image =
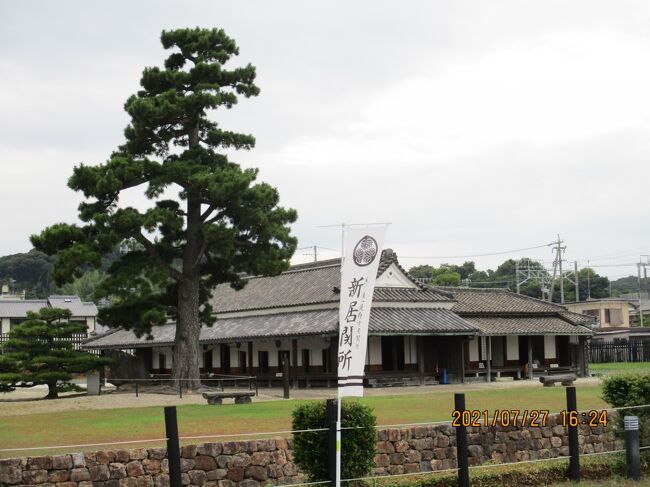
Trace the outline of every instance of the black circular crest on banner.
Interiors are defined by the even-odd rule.
[[[362,267],[369,265],[375,260],[378,252],[378,245],[376,241],[373,237],[366,235],[355,245],[353,252],[353,259],[356,265]]]

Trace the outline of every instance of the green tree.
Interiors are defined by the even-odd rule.
[[[579,270],[579,286],[580,302],[590,298],[597,299],[609,297],[609,279],[605,276],[600,275],[590,268],[584,268]],[[564,283],[565,293],[565,301],[569,302],[576,301],[575,285],[566,279]],[[555,283],[554,296],[559,302],[559,284]]]
[[[12,291],[17,293],[25,291],[27,299],[41,298],[45,298],[51,293],[52,289],[50,277],[54,259],[39,251],[33,249],[26,253],[14,254],[0,257],[0,285],[9,285]]]
[[[142,335],[171,318],[176,320],[173,378],[185,380],[188,387],[199,388],[200,324],[212,325],[215,320],[209,301],[212,288],[219,283],[228,283],[237,290],[245,285],[242,273],[272,275],[285,271],[296,246],[288,225],[296,220],[296,211],[278,206],[280,194],[268,184],[255,183],[258,170],[244,169],[229,160],[224,151],[231,149],[251,149],[255,143],[253,136],[224,130],[206,115],[210,110],[235,106],[239,96],[249,97],[259,95],[252,64],[227,70],[225,64],[240,51],[234,41],[221,29],[197,29],[164,30],[161,36],[163,48],[175,50],[165,61],[164,67],[145,68],[141,81],[142,89],[128,99],[124,107],[132,120],[125,130],[126,142],[115,151],[105,163],[95,166],[79,165],[74,170],[68,186],[87,197],[78,210],[84,226],[57,224],[32,237],[35,247],[47,253],[59,255],[52,274],[58,283],[69,282],[89,267],[101,267],[101,258],[126,239],[139,244],[111,264],[96,296],[112,296],[112,305],[101,310],[99,318],[105,325],[129,328]],[[155,203],[145,211],[117,205],[121,192],[142,186],[145,196]],[[165,196],[174,188],[180,190],[177,198]]]
[[[105,359],[74,348],[73,344],[70,340],[73,334],[85,333],[86,329],[85,323],[68,322],[72,314],[69,310],[53,308],[43,308],[38,313],[28,312],[27,320],[10,329],[9,340],[2,345],[3,353],[0,357],[0,391],[12,391],[17,387],[31,387],[44,384],[48,386],[47,399],[57,398],[59,392],[70,386],[73,373],[82,373],[98,369],[109,362]]]

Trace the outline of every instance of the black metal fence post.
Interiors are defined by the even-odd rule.
[[[577,410],[577,405],[576,390],[574,386],[570,386],[566,388],[567,410],[568,426],[569,454],[570,458],[569,467],[569,476],[572,481],[580,481],[579,447],[578,431],[580,420]]]
[[[337,407],[337,399],[328,399],[326,402],[326,418],[328,430],[327,435],[327,450],[328,454],[327,458],[328,464],[328,476],[332,486],[334,486],[336,479],[336,437]]]
[[[290,396],[290,389],[289,366],[289,362],[285,354],[283,359],[282,366],[283,370],[282,373],[284,398],[289,400]]]
[[[180,451],[178,430],[176,408],[175,406],[168,406],[164,408],[166,434],[167,438],[167,454],[169,466],[169,477],[170,487],[182,487],[181,478],[180,455]]]
[[[462,413],[465,409],[465,393],[455,393],[454,397],[455,401],[455,410],[460,412],[458,426],[456,426],[456,444],[457,452],[458,474],[458,487],[469,487],[470,485],[469,475],[468,454],[467,432],[466,427],[462,422],[463,415]]]
[[[139,397],[138,382],[136,379],[135,384],[135,393],[136,397]]]
[[[178,379],[179,385],[179,396],[182,400],[183,395],[182,397],[182,379]]]
[[[628,478],[638,481],[640,480],[640,451],[639,428],[639,420],[637,416],[624,416],[625,440],[625,445],[627,465]]]

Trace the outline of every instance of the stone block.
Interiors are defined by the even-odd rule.
[[[394,453],[389,455],[391,465],[403,465],[404,461],[405,458],[403,453]]]
[[[188,474],[186,473],[181,473],[181,484],[184,485],[190,485],[190,479]]]
[[[201,486],[208,481],[206,472],[202,470],[190,470],[188,473],[192,485],[196,485]]]
[[[287,440],[286,438],[278,437],[280,438],[275,438],[276,448],[276,449],[287,450],[289,449],[289,445]]]
[[[73,467],[76,468],[84,467],[86,466],[84,454],[82,453],[71,453],[71,458],[73,462]]]
[[[170,487],[170,482],[169,475],[165,474],[157,474],[152,477],[154,487]]]
[[[130,477],[135,477],[140,476],[145,474],[144,469],[141,462],[136,460],[133,460],[126,464],[127,475]]]
[[[73,463],[71,455],[56,455],[52,457],[52,469],[59,470],[69,470],[73,468]]]
[[[250,464],[252,465],[267,466],[270,462],[270,456],[269,452],[264,452],[258,451],[253,453],[250,457]]]
[[[235,481],[234,483],[233,481],[226,479],[222,480],[219,480],[218,483],[218,487],[236,487]]]
[[[425,472],[432,471],[431,463],[430,461],[422,460],[420,464],[420,470],[421,472]]]
[[[390,465],[390,459],[388,454],[379,454],[375,455],[375,465],[378,467],[386,467]]]
[[[167,452],[166,448],[151,448],[153,449],[148,449],[148,458],[152,460],[162,460],[166,458]]]
[[[97,464],[99,465],[92,466],[88,468],[90,476],[90,480],[94,482],[102,481],[106,481],[110,479],[110,474],[108,465],[104,464]]]
[[[400,440],[401,439],[400,430],[398,429],[389,429],[388,432],[388,440],[392,442],[395,442]]]
[[[129,450],[129,455],[131,460],[142,460],[148,458],[148,452],[146,448],[135,448],[137,449],[133,449]]]
[[[228,469],[227,478],[228,479],[232,481],[237,483],[242,481],[244,477],[245,469],[242,467],[236,467]]]
[[[420,464],[418,463],[408,463],[404,465],[404,473],[416,473],[420,471]]]
[[[195,463],[193,459],[183,458],[180,459],[180,464],[181,472],[188,472],[189,470],[193,470],[194,468]]]
[[[112,463],[108,465],[110,477],[112,479],[121,479],[127,477],[126,466],[122,463]]]
[[[22,472],[22,478],[25,484],[40,484],[48,482],[48,474],[47,470],[42,469],[40,470],[26,470]]]
[[[396,442],[395,441],[394,446],[395,452],[400,453],[402,453],[406,451],[410,448],[408,441],[404,440],[400,440]]]
[[[405,461],[408,463],[419,463],[421,460],[421,454],[419,451],[415,450],[407,450],[405,453]]]
[[[448,436],[444,435],[439,435],[433,439],[433,446],[437,448],[441,448],[448,447],[450,444],[450,440]]]
[[[53,468],[53,460],[51,456],[42,456],[38,457],[29,457],[27,460],[27,470],[47,470]]]
[[[239,481],[238,487],[260,487],[260,482],[251,479],[247,479],[240,482]]]
[[[195,464],[194,468],[197,470],[201,470],[206,471],[217,469],[217,465],[214,457],[205,455],[197,455],[194,459]]]
[[[54,470],[49,473],[48,482],[52,483],[65,482],[69,481],[70,475],[70,470]],[[4,481],[3,483],[1,478],[0,481],[0,485],[4,485]]]
[[[127,450],[121,449],[123,450],[117,450],[115,454],[115,462],[119,463],[123,463],[125,464],[129,462],[131,460],[129,451]]]
[[[22,484],[22,470],[20,466],[14,465],[7,462],[0,463],[0,485],[7,485]]]
[[[156,460],[148,458],[149,459],[142,460],[142,465],[146,474],[153,474],[161,472],[161,460]],[[201,469],[200,466],[196,468]],[[214,459],[211,460],[214,462]],[[202,469],[205,470],[207,469]]]
[[[111,451],[97,451],[95,454],[95,459],[98,464],[107,465],[110,463],[115,461],[115,452]]]
[[[245,470],[245,475],[244,473],[245,478],[251,478],[257,481],[264,481],[268,479],[268,473],[266,467],[258,465],[249,465]]]
[[[225,479],[227,474],[227,470],[225,469],[217,469],[206,472],[206,474],[209,482],[210,481],[217,481],[223,479]]]
[[[551,446],[556,448],[562,446],[562,438],[561,438],[557,436],[554,436],[550,438],[550,440]]]
[[[270,454],[270,458],[271,462],[281,466],[283,465],[287,462],[285,452],[281,450],[275,450],[277,451],[272,451]]]
[[[70,480],[73,482],[90,481],[90,474],[87,468],[76,468],[71,470],[70,476]],[[30,483],[38,483],[36,482],[27,482]]]
[[[226,455],[231,455],[242,452],[242,448],[240,442],[236,442],[230,441],[228,442],[224,442],[222,445],[222,453]],[[269,440],[273,442],[274,446],[275,446],[275,442],[273,440]]]
[[[399,475],[404,473],[404,466],[402,465],[391,465],[388,467],[388,471],[390,475]]]
[[[193,459],[197,454],[197,446],[195,445],[185,445],[181,447],[181,458],[189,459]]]
[[[394,453],[395,449],[392,443],[387,441],[381,441],[376,443],[376,452],[379,453]]]

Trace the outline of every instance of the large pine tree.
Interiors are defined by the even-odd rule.
[[[132,120],[125,130],[126,142],[115,151],[105,163],[96,166],[78,165],[69,181],[69,186],[87,197],[78,209],[84,226],[57,224],[32,237],[35,247],[49,254],[58,254],[53,274],[58,283],[69,281],[91,267],[99,267],[102,256],[126,239],[136,243],[135,247],[111,265],[97,295],[112,296],[113,306],[101,310],[99,318],[104,324],[132,329],[140,336],[171,319],[177,322],[173,362],[173,378],[182,380],[190,388],[199,387],[200,324],[212,325],[215,320],[208,301],[212,288],[218,283],[229,283],[235,288],[243,287],[242,273],[273,275],[285,270],[297,244],[288,227],[296,218],[296,211],[278,206],[279,196],[276,189],[264,183],[255,183],[257,169],[243,169],[224,154],[226,149],[250,149],[255,145],[253,136],[224,130],[208,117],[208,111],[235,106],[239,96],[249,97],[258,95],[255,68],[250,65],[227,70],[224,65],[239,52],[236,43],[220,29],[197,29],[164,30],[161,37],[163,48],[175,50],[166,60],[163,68],[145,68],[141,81],[142,90],[128,99],[125,108]],[[117,205],[120,193],[139,186],[154,204],[146,211]],[[178,197],[169,197],[170,190],[178,189]]]

